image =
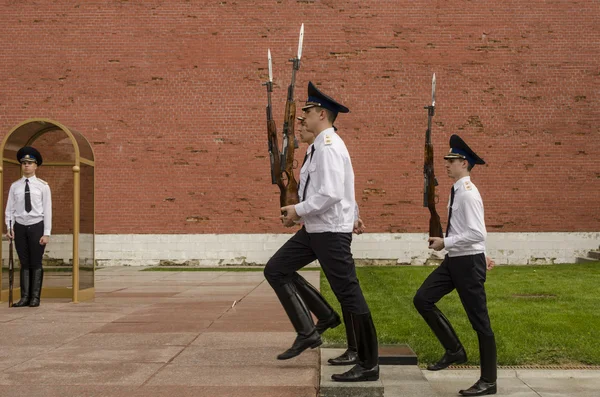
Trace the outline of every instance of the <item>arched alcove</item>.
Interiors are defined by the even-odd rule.
[[[44,256],[44,280],[41,298],[71,298],[73,302],[93,299],[95,292],[95,241],[94,157],[93,149],[88,141],[81,133],[58,122],[43,118],[27,119],[13,128],[4,138],[0,151],[2,155],[2,166],[0,170],[0,204],[4,224],[4,210],[9,189],[12,183],[21,177],[21,167],[16,157],[17,151],[24,146],[33,146],[40,151],[44,160],[36,175],[48,182],[52,191],[53,216],[52,235]],[[0,249],[0,262],[3,268],[0,273],[1,301],[8,300],[8,242],[4,241]],[[15,264],[15,283],[13,293],[16,301],[20,297],[18,257],[14,252]]]

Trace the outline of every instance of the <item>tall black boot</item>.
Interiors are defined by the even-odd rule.
[[[480,356],[481,378],[472,386],[466,390],[460,390],[459,393],[464,396],[479,396],[496,394],[497,390],[496,382],[497,378],[496,347],[494,335],[485,335],[478,333]]]
[[[467,355],[456,333],[447,318],[436,308],[434,310],[422,313],[421,314],[446,351],[443,357],[438,362],[427,367],[428,370],[435,371],[444,369],[453,364],[461,364],[467,362]]]
[[[342,308],[343,317],[345,326],[347,342],[348,348],[343,354],[338,357],[329,359],[328,363],[332,365],[353,365],[359,363],[357,348],[351,317],[348,311]]]
[[[347,382],[374,381],[379,380],[378,349],[378,342],[375,327],[370,312],[362,314],[357,314],[349,312],[350,315],[357,344],[357,349],[360,362],[351,369],[343,374],[335,374],[331,376],[334,381]]]
[[[13,307],[20,307],[29,306],[30,302],[30,269],[20,268],[20,286],[21,298],[18,302],[13,304]]]
[[[495,335],[485,335],[478,333],[480,356],[481,374],[481,378],[487,382],[492,383],[497,381],[497,352],[495,340]]]
[[[293,358],[297,356],[305,350],[309,348],[315,348],[321,345],[322,343],[319,333],[316,330],[311,316],[309,312],[292,283],[287,283],[281,286],[273,287],[294,328],[298,334],[291,348],[276,357],[281,360]]]
[[[341,324],[340,317],[324,298],[317,289],[300,275],[296,273],[297,277],[294,279],[294,283],[300,296],[310,311],[315,314],[318,319],[316,326],[316,329],[319,334],[323,334],[327,329],[334,328]]]
[[[32,270],[31,293],[31,298],[29,306],[32,307],[36,307],[40,305],[40,299],[42,287],[43,279],[43,268],[39,268]]]

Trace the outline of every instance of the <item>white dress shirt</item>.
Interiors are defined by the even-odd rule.
[[[455,194],[450,221],[448,236],[444,238],[444,244],[449,256],[453,257],[485,253],[485,241],[487,235],[484,218],[484,209],[482,199],[477,188],[470,180],[470,176],[465,176],[454,183]],[[449,200],[448,208],[451,206]]]
[[[12,184],[10,188],[7,203],[5,214],[5,220],[8,231],[11,220],[14,228],[15,222],[27,226],[36,224],[44,220],[44,235],[50,235],[52,226],[52,205],[50,188],[48,183],[34,176],[29,178],[30,197],[32,208],[30,212],[25,211],[25,187],[27,178],[23,177]]]
[[[315,150],[311,158],[309,157],[301,170],[299,188],[300,203],[294,206],[308,233],[337,232],[351,233],[358,214],[355,200],[354,183],[354,174],[349,153],[344,143],[332,127],[320,132],[313,143]],[[304,189],[307,179],[309,179],[305,197],[303,197]]]
[[[307,151],[307,157],[301,168],[300,174],[300,178],[298,186],[298,192],[300,201],[303,201],[304,188],[305,186],[308,174],[308,168],[312,160],[311,152],[314,146],[314,143],[308,146]]]

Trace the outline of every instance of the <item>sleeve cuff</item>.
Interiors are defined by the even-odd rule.
[[[51,231],[49,230],[44,230],[44,234],[43,235],[49,236],[51,235]]]
[[[300,203],[295,205],[295,209],[296,213],[299,217],[303,217],[305,216],[307,212],[304,207],[304,203]]]
[[[454,242],[452,237],[444,237],[444,248],[447,249],[451,248],[454,246]]]

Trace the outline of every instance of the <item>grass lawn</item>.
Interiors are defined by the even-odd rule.
[[[497,344],[499,365],[548,364],[577,364],[600,365],[600,262],[589,264],[553,265],[545,266],[499,266],[488,273],[486,287],[489,312]],[[443,353],[442,347],[412,304],[414,293],[434,267],[398,267],[361,267],[357,269],[359,279],[374,318],[380,344],[407,343],[416,352],[421,363],[436,362]],[[439,302],[438,306],[450,320],[466,348],[470,364],[479,364],[477,335],[470,325],[455,290]],[[325,333],[325,344],[345,343],[345,333],[343,325]],[[321,280],[321,290],[326,298],[339,311],[339,305],[322,273]]]

